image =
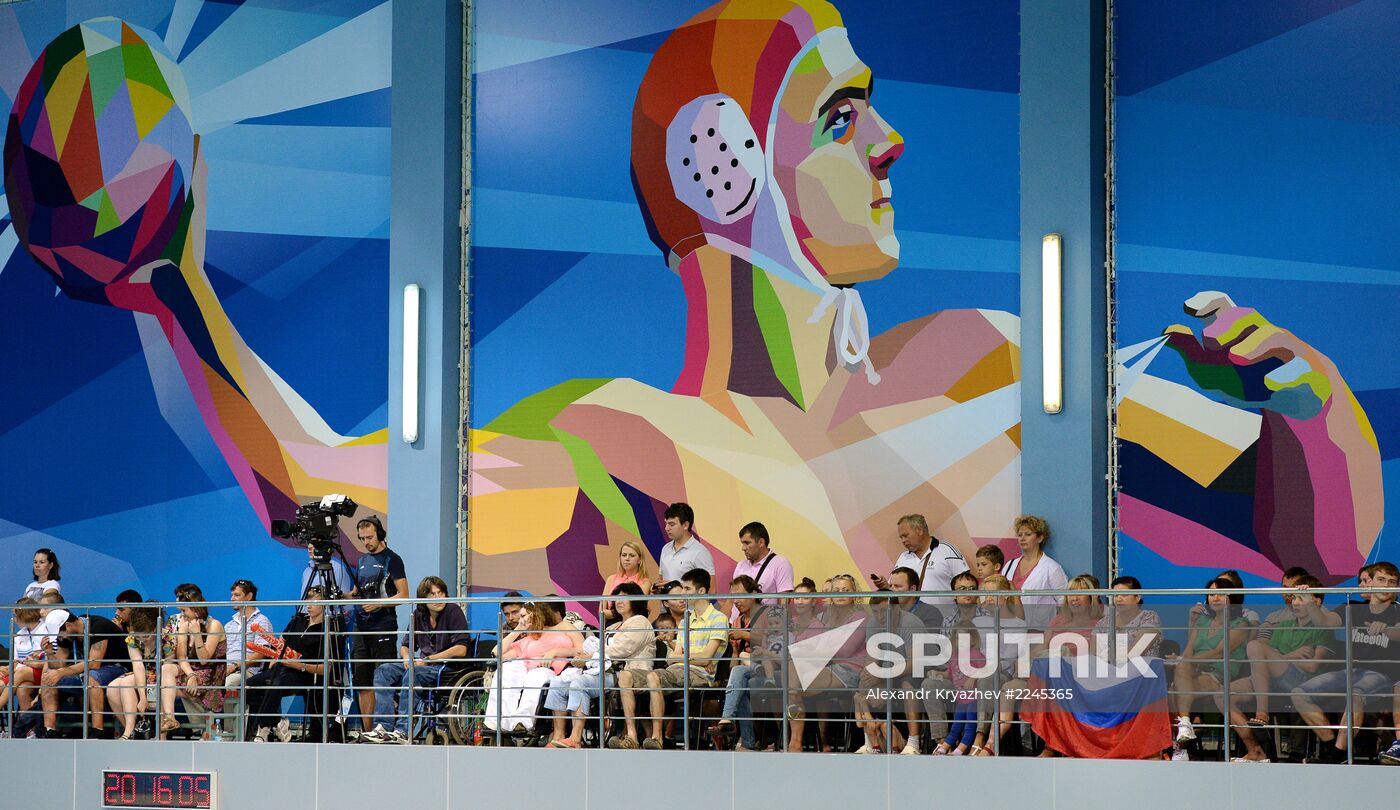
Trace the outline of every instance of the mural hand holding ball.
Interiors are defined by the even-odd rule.
[[[1191,549],[1165,555],[1171,562],[1188,563],[1214,558],[1215,564],[1273,577],[1290,565],[1302,565],[1329,583],[1345,580],[1369,554],[1379,535],[1384,515],[1380,451],[1370,421],[1334,363],[1318,349],[1250,307],[1239,306],[1224,292],[1203,291],[1184,301],[1184,311],[1200,321],[1200,336],[1188,325],[1171,325],[1163,331],[1167,345],[1180,355],[1194,384],[1226,403],[1220,406],[1190,400],[1189,389],[1149,378],[1133,383],[1120,412],[1119,436],[1125,441],[1143,448],[1175,467],[1174,474],[1145,477],[1124,474],[1121,522],[1124,532],[1155,549]],[[1252,496],[1248,512],[1241,517],[1242,495]],[[1191,520],[1176,522],[1170,511]]]
[[[1190,327],[1175,324],[1164,330],[1168,345],[1181,355],[1193,380],[1205,390],[1217,392],[1236,407],[1262,408],[1296,419],[1308,419],[1318,415],[1333,396],[1334,383],[1344,387],[1339,373],[1326,357],[1292,333],[1273,324],[1253,308],[1237,306],[1227,294],[1206,290],[1185,301],[1184,310],[1202,322],[1201,337],[1198,341]]]
[[[151,316],[169,346],[155,347],[153,365],[173,353],[204,423],[171,425],[178,430],[208,430],[263,526],[292,512],[297,504],[333,491],[346,493],[368,510],[385,512],[387,455],[384,431],[357,439],[339,435],[245,343],[217,297],[204,269],[206,175],[191,121],[189,95],[179,67],[156,34],[109,16],[73,26],[49,43],[24,78],[9,114],[4,144],[4,190],[20,243],[71,299],[110,305]]]

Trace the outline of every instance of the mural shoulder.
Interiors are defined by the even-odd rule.
[[[524,398],[485,425],[484,430],[493,433],[510,435],[525,439],[548,440],[556,439],[549,424],[568,405],[600,388],[610,381],[605,378],[582,378],[565,381]]]
[[[947,309],[901,324],[873,338],[870,357],[881,374],[901,378],[907,375],[926,376],[929,396],[947,395],[970,376],[976,377],[976,388],[982,392],[1019,381],[1019,319],[1010,313],[975,309]]]

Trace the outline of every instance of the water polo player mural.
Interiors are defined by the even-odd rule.
[[[669,502],[685,500],[697,510],[697,533],[713,551],[722,588],[737,552],[735,532],[747,520],[761,519],[801,574],[887,571],[898,549],[895,520],[908,512],[924,513],[936,534],[967,553],[978,543],[1005,538],[1019,509],[1019,322],[1011,312],[947,308],[871,335],[859,287],[880,280],[900,263],[891,181],[906,143],[876,109],[873,71],[855,52],[837,10],[823,1],[760,2],[733,0],[706,9],[670,34],[652,56],[632,108],[631,177],[649,235],[681,282],[687,305],[684,364],[669,393],[629,379],[571,380],[523,400],[472,433],[470,521],[473,586],[596,594],[616,563],[616,545],[640,536],[654,561],[662,545],[661,514]],[[1234,465],[1261,515],[1275,515],[1317,471],[1345,477],[1311,497],[1347,530],[1274,532],[1267,549],[1228,557],[1264,561],[1307,549],[1337,573],[1358,558],[1379,508],[1360,508],[1378,474],[1361,415],[1331,365],[1286,333],[1273,332],[1267,350],[1290,351],[1312,365],[1272,373],[1267,407],[1294,407],[1259,430],[1259,417],[1246,413],[1222,429],[1217,406],[1197,393],[1137,384],[1125,420],[1139,425],[1150,412],[1166,414],[1137,436],[1167,463],[1199,466],[1198,457],[1259,447]],[[1188,352],[1213,389],[1251,354],[1229,355],[1210,346]],[[1217,302],[1197,311],[1213,318],[1206,339],[1226,342],[1255,317]],[[1184,535],[1185,518],[1143,531],[1162,545],[1203,543],[1207,529]],[[1220,549],[1243,549],[1249,538],[1221,538]],[[1172,345],[1186,350],[1194,339],[1174,332]],[[1303,388],[1322,403],[1282,391]]]
[[[367,508],[383,513],[386,505],[386,433],[382,429],[358,438],[340,435],[247,345],[229,318],[205,271],[207,202],[206,171],[199,134],[192,130],[191,103],[182,71],[157,34],[124,21],[106,17],[72,26],[47,44],[20,83],[9,114],[4,147],[4,186],[12,224],[22,246],[72,300],[133,311],[164,415],[178,434],[207,430],[261,524],[291,515],[296,503],[343,491]],[[198,412],[193,419],[178,404],[191,394]],[[172,392],[166,375],[189,390]]]

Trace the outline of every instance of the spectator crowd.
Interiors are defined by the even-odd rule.
[[[740,751],[853,750],[859,754],[1202,757],[1210,747],[1239,764],[1283,759],[1335,763],[1363,758],[1400,764],[1400,610],[1394,593],[1400,574],[1393,562],[1371,562],[1358,572],[1359,593],[1339,606],[1327,606],[1318,577],[1296,566],[1283,573],[1281,605],[1260,618],[1237,571],[1223,571],[1204,585],[1205,598],[1193,605],[1144,605],[1139,579],[1124,574],[1109,583],[1110,597],[1091,573],[1070,577],[1046,551],[1051,529],[1041,517],[1017,518],[1015,555],[992,543],[978,548],[969,565],[957,548],[933,536],[923,515],[905,515],[894,526],[903,549],[888,573],[815,579],[793,569],[759,521],[738,530],[739,560],[727,582],[718,581],[711,547],[696,536],[694,510],[679,502],[668,507],[655,576],[641,543],[623,542],[600,601],[569,604],[564,597],[501,596],[500,629],[473,630],[442,578],[426,575],[411,592],[407,572],[377,517],[360,520],[355,530],[366,553],[353,565],[310,559],[302,580],[303,605],[279,631],[257,606],[258,586],[244,578],[229,585],[230,616],[214,617],[198,584],[182,584],[173,591],[179,610],[168,616],[132,589],[118,594],[112,617],[66,610],[59,560],[50,548],[34,553],[32,581],[17,600],[0,687],[6,736],[148,738],[182,734],[217,739],[239,732],[254,742],[354,740],[370,744],[408,743],[445,721],[458,741],[530,743],[556,748],[660,749],[679,745]],[[1072,717],[1102,709],[1107,696],[1117,700],[1118,731],[1075,727]],[[1096,680],[1058,674],[1096,661],[1114,673]],[[417,596],[407,628],[399,628],[394,602]],[[381,601],[344,607],[329,601],[340,595]],[[1133,672],[1124,663],[1134,656],[1152,663]],[[930,638],[943,655],[922,655]]]

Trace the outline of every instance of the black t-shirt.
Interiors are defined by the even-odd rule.
[[[1400,626],[1400,606],[1392,602],[1381,613],[1374,613],[1368,604],[1349,603],[1346,608],[1350,613],[1351,641],[1351,652],[1356,668],[1378,672],[1393,680],[1400,679],[1400,640],[1391,637],[1390,633]],[[1382,622],[1386,626],[1378,633],[1370,633],[1369,626],[1376,622]]]
[[[308,624],[309,619],[307,615],[298,613],[291,620],[283,631],[283,639],[287,646],[299,653],[302,660],[311,663],[320,662],[324,657],[325,628],[322,621],[312,625]]]
[[[468,634],[466,618],[461,607],[449,602],[438,616],[437,626],[433,627],[430,622],[429,612],[425,609],[415,609],[413,616],[413,645],[409,644],[410,638],[408,633],[403,635],[400,643],[402,647],[416,647],[418,653],[424,657],[439,653],[457,645],[467,646],[470,640]]]
[[[391,549],[387,548],[377,554],[366,554],[360,558],[355,574],[357,597],[368,599],[393,597],[399,595],[395,582],[406,577],[405,567],[401,557]],[[356,606],[356,630],[393,630],[397,629],[395,609],[382,607],[372,611],[366,612],[362,606]]]
[[[89,615],[87,619],[89,643],[95,648],[101,641],[107,641],[103,654],[103,659],[100,665],[117,665],[128,671],[131,671],[131,661],[125,642],[128,632],[109,619],[101,616]]]

